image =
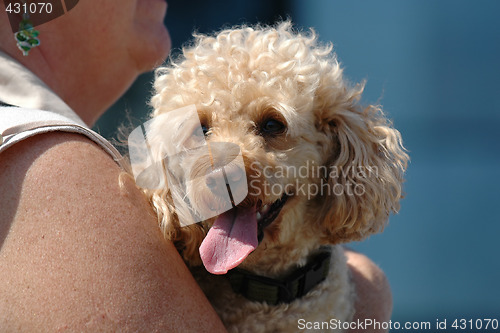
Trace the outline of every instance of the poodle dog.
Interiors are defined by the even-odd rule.
[[[192,45],[183,49],[183,54],[170,65],[157,70],[152,118],[145,126],[151,167],[144,169],[137,181],[145,190],[158,215],[160,226],[165,236],[173,241],[229,331],[238,332],[294,332],[309,323],[328,322],[328,329],[353,318],[355,293],[341,245],[346,242],[363,239],[383,229],[390,214],[398,211],[404,173],[408,159],[399,133],[386,118],[379,106],[359,104],[364,84],[351,85],[345,80],[331,45],[322,45],[313,31],[303,33],[295,31],[288,21],[273,26],[239,27],[222,31],[214,36],[196,35]]]

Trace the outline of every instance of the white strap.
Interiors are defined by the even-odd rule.
[[[125,160],[113,145],[100,135],[84,126],[84,124],[79,124],[72,120],[59,114],[53,113],[48,111],[28,109],[13,107],[0,107],[0,153],[16,143],[34,135],[56,131],[60,131],[81,134],[86,136],[103,148],[123,169],[128,170],[128,165]]]

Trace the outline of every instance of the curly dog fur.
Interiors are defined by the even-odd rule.
[[[239,206],[260,208],[275,203],[286,194],[288,199],[274,221],[262,230],[263,236],[256,249],[238,266],[256,274],[274,278],[283,277],[296,267],[305,265],[309,257],[327,244],[332,252],[331,267],[327,278],[304,296],[288,304],[271,305],[250,301],[232,291],[224,276],[208,274],[201,266],[199,248],[214,222],[215,218],[181,228],[173,199],[175,191],[167,185],[161,189],[146,191],[159,217],[160,226],[166,237],[174,242],[228,329],[235,332],[297,332],[297,321],[301,318],[307,321],[323,321],[333,317],[346,322],[352,318],[355,295],[342,249],[339,244],[364,238],[383,229],[390,214],[398,211],[402,192],[403,175],[409,158],[403,148],[400,134],[385,117],[380,107],[375,105],[361,106],[360,99],[365,84],[350,85],[343,77],[342,70],[330,45],[322,45],[313,31],[303,33],[294,31],[290,22],[283,22],[274,27],[238,27],[222,31],[214,36],[196,35],[192,45],[183,49],[183,56],[157,71],[152,120],[155,133],[149,143],[154,154],[165,156],[164,143],[179,137],[175,129],[163,127],[159,115],[194,103],[204,128],[206,142],[230,142],[238,145],[243,156],[247,182],[255,181],[248,189],[248,195]],[[184,165],[179,172],[201,174],[210,166],[210,161]],[[201,183],[186,192],[193,202],[211,191]],[[289,173],[291,168],[307,168],[306,176]],[[268,177],[272,172],[280,176]],[[281,192],[269,189],[282,188]]]

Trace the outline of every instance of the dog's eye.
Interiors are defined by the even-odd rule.
[[[280,134],[284,132],[286,128],[286,126],[281,122],[275,119],[267,119],[262,123],[261,128],[262,133],[267,134]]]
[[[204,136],[207,136],[207,134],[209,131],[209,130],[208,126],[204,125],[202,125],[201,128]]]
[[[200,137],[207,136],[208,131],[209,133],[209,127],[203,124],[201,126],[197,127],[196,128],[193,132],[193,135],[196,137]]]

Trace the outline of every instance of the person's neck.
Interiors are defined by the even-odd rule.
[[[92,73],[87,73],[77,65],[73,66],[61,59],[51,60],[53,58],[46,56],[43,52],[42,48],[37,50],[32,50],[32,54],[27,57],[19,56],[15,57],[19,61],[43,81],[89,126],[90,128],[110,105],[112,102],[106,103],[104,94],[95,93],[96,88],[86,76]]]
[[[89,127],[93,126],[98,119],[116,100],[128,88],[135,78],[131,76],[123,77],[123,68],[113,68],[114,64],[109,64],[104,68],[97,67],[104,67],[91,64],[91,60],[87,63],[70,58],[72,52],[65,53],[57,52],[49,46],[43,45],[31,50],[28,56],[23,56],[14,42],[1,43],[2,51],[18,61],[32,72],[40,79],[72,109]],[[108,74],[102,74],[105,69]]]

